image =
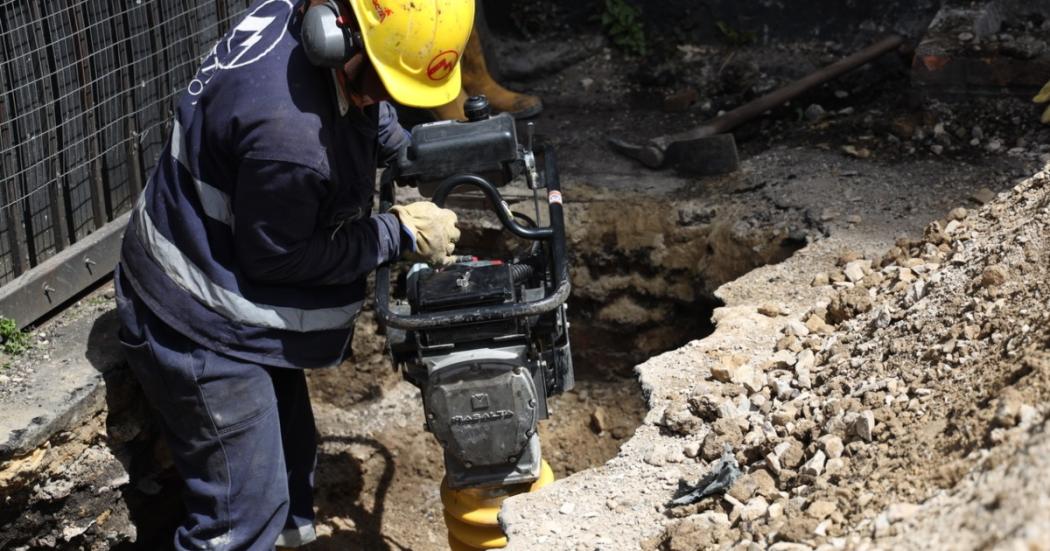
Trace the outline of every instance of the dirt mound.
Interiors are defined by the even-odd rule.
[[[844,251],[834,272],[817,275],[814,286],[833,285],[838,291],[799,318],[790,320],[770,357],[723,356],[711,367],[708,380],[672,400],[658,424],[662,430],[695,442],[684,451],[712,464],[726,445],[733,449],[744,472],[726,495],[668,511],[676,519],[648,548],[672,550],[730,546],[747,542],[787,549],[793,545],[851,547],[873,543],[878,547],[981,547],[1020,544],[1035,548],[1046,543],[1046,502],[1050,489],[1038,451],[1047,449],[1046,423],[1050,396],[1050,314],[1045,307],[1050,288],[1050,174],[1043,171],[974,213],[959,209],[928,226],[921,240],[902,239],[880,259]],[[782,314],[775,304],[758,309],[771,318]]]

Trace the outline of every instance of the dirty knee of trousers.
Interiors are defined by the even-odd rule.
[[[175,465],[187,488],[183,496],[188,515],[174,536],[176,549],[272,549],[275,543],[292,547],[314,540],[312,504],[312,483],[316,454],[315,431],[304,374],[298,370],[274,369],[243,362],[203,349],[170,328],[150,313],[136,309],[138,315],[122,315],[124,348],[131,367],[142,386],[148,400],[160,416]]]

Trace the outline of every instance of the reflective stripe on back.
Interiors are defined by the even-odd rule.
[[[234,292],[217,285],[158,230],[147,212],[143,194],[135,208],[134,216],[137,237],[152,259],[163,269],[173,282],[206,306],[230,320],[260,327],[298,332],[307,332],[351,328],[361,305],[360,301],[340,307],[316,309],[302,309],[261,304],[250,301]]]

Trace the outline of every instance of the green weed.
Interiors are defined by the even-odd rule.
[[[745,46],[754,43],[758,36],[752,31],[742,31],[732,27],[723,21],[718,21],[714,24],[720,32],[724,41],[729,45],[736,47]]]
[[[0,316],[0,352],[13,356],[18,355],[26,351],[31,347],[30,336],[28,333],[19,330],[15,321],[6,317]]]
[[[647,51],[647,45],[644,27],[641,17],[641,9],[630,4],[623,0],[605,0],[605,10],[600,17],[601,24],[614,45],[627,53],[637,55],[645,55]]]

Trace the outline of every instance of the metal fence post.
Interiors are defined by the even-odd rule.
[[[100,131],[96,111],[96,103],[94,87],[92,83],[94,72],[91,65],[91,50],[88,43],[89,36],[85,30],[84,15],[80,10],[76,10],[74,21],[79,72],[81,81],[84,85],[80,89],[86,119],[85,130],[88,135],[87,147],[91,165],[89,194],[92,213],[92,224],[95,230],[100,229],[107,223],[101,197],[104,191],[104,164],[102,150],[100,143]],[[103,25],[94,18],[96,21],[93,25]]]
[[[123,230],[129,210],[168,140],[173,107],[206,53],[246,10],[251,0],[76,0],[28,0],[13,2],[0,0],[0,315],[14,317],[21,327],[32,322],[108,274],[117,262]]]
[[[11,128],[5,120],[11,118],[7,115],[9,102],[5,100],[4,94],[0,94],[0,149],[3,153],[0,157],[0,199],[3,206],[0,216],[3,216],[3,226],[6,230],[9,247],[8,255],[11,268],[11,274],[16,277],[22,274],[28,267],[27,255],[23,248],[26,241],[25,237],[24,224],[20,211],[17,191],[15,186],[16,162]],[[6,81],[6,75],[0,73],[0,79]],[[0,51],[5,51],[1,44]]]

